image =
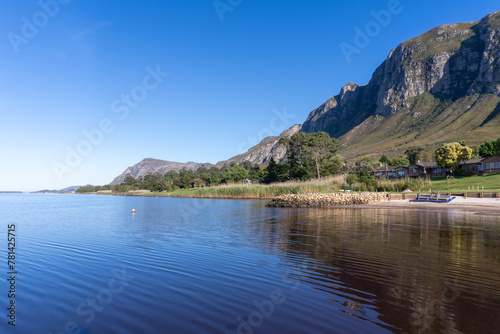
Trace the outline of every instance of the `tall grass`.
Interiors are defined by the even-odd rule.
[[[294,181],[279,183],[275,183],[267,185],[257,184],[246,185],[242,184],[233,184],[193,189],[186,191],[181,190],[168,193],[166,195],[193,197],[216,198],[270,198],[281,195],[286,194],[313,193],[327,193],[338,189],[346,183],[346,179],[345,175],[338,175],[333,177],[324,178],[320,180]]]
[[[371,180],[368,182],[358,182],[352,186],[354,191],[378,191],[395,192],[407,190],[411,190],[416,192],[420,189],[431,186],[431,180],[424,178],[419,179],[409,178],[405,178],[407,179],[391,180],[382,179],[376,180]]]

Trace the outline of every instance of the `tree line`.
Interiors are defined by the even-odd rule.
[[[339,140],[330,137],[325,131],[318,133],[297,133],[290,137],[282,138],[278,144],[286,149],[286,154],[283,162],[276,162],[272,157],[265,168],[245,161],[240,164],[231,163],[221,168],[215,167],[207,168],[203,166],[195,170],[182,169],[181,171],[170,171],[164,174],[158,173],[151,173],[137,179],[128,174],[120,185],[93,186],[87,186],[79,189],[78,192],[93,192],[103,190],[109,190],[120,192],[143,189],[157,192],[213,186],[224,184],[240,183],[247,180],[253,183],[265,183],[284,182],[292,180],[304,180],[334,175],[338,173],[340,168],[344,163],[343,159],[336,154],[339,147]]]
[[[208,168],[203,166],[195,170],[170,171],[164,174],[159,173],[149,174],[137,179],[128,174],[120,185],[88,186],[79,189],[78,192],[93,192],[101,190],[109,190],[120,192],[143,189],[156,192],[215,186],[225,184],[241,183],[247,180],[253,183],[269,183],[306,180],[330,176],[342,173],[347,175],[347,180],[349,185],[360,182],[368,186],[374,182],[374,170],[378,167],[385,164],[392,166],[416,164],[420,161],[435,161],[438,167],[452,171],[456,171],[460,163],[473,157],[486,157],[500,153],[500,139],[469,148],[464,141],[453,143],[445,143],[433,152],[421,147],[408,149],[404,152],[405,156],[397,157],[391,160],[385,154],[378,159],[366,157],[354,161],[346,162],[337,152],[339,148],[339,141],[324,132],[314,133],[307,133],[299,132],[290,137],[281,138],[277,144],[287,151],[283,160],[277,162],[272,157],[266,166],[259,166],[246,161],[239,164],[231,163],[221,168],[215,167]]]

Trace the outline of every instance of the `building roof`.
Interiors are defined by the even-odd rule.
[[[437,163],[435,162],[420,162],[416,164],[413,165],[422,167],[427,168],[437,168]]]
[[[494,155],[483,159],[483,161],[500,161],[500,154],[498,155]]]
[[[382,166],[378,168],[375,171],[379,172],[384,171],[391,171],[395,170],[399,167],[401,166]]]
[[[467,160],[462,164],[476,164],[481,162],[485,159],[481,158],[477,158],[479,159],[471,159]]]
[[[418,163],[410,165],[394,166],[384,166],[380,167],[375,170],[376,172],[393,171],[394,171],[401,168],[410,168],[414,167],[429,168],[438,168],[437,163],[435,162],[418,162]],[[483,162],[484,160],[493,158],[493,160],[500,159],[500,155],[496,155],[488,158],[484,158],[472,159],[467,160],[463,163],[460,165],[471,164],[477,164]]]

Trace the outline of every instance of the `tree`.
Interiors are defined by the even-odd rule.
[[[323,164],[321,170],[321,175],[326,176],[334,175],[338,174],[344,162],[340,156],[336,155],[332,157],[333,158],[323,160]]]
[[[446,143],[436,150],[434,154],[435,159],[438,167],[445,169],[449,168],[451,173],[453,173],[453,170],[457,169],[460,162],[470,159],[473,150],[466,146],[462,146],[458,141],[453,143]]]
[[[409,165],[410,163],[411,162],[407,159],[402,157],[400,157],[392,160],[389,164],[391,166],[398,166]]]
[[[366,157],[356,161],[354,166],[350,170],[360,179],[364,179],[369,178],[372,176],[374,169],[374,161],[370,158]]]
[[[289,180],[289,165],[286,163],[276,163],[272,157],[269,163],[265,170],[265,175],[263,181],[265,183],[284,182]]]
[[[500,154],[500,139],[498,139],[490,142],[486,142],[480,146],[478,152],[481,157],[488,157],[493,155]]]
[[[372,158],[366,157],[358,160],[354,163],[349,163],[347,180],[348,184],[352,187],[355,182],[361,182],[367,186],[373,184],[374,180],[373,173],[375,166],[379,166],[379,161],[374,161]]]
[[[129,174],[127,174],[122,184],[126,185],[130,185],[133,186],[140,183],[139,180],[136,179]]]
[[[338,150],[339,146],[339,140],[332,138],[325,132],[320,132],[312,135],[311,140],[308,146],[306,146],[306,153],[314,158],[317,174],[317,178],[320,179],[320,167],[323,163],[323,160],[332,158]]]
[[[185,189],[194,187],[193,186],[194,178],[194,173],[192,170],[188,170],[184,168],[179,172],[180,186],[180,187]]]
[[[380,163],[385,164],[387,163],[388,164],[390,163],[390,159],[384,154],[379,160]]]
[[[196,173],[196,178],[194,182],[194,186],[197,187],[201,187],[206,186],[210,184],[210,181],[209,170],[203,165],[196,170],[195,175]],[[199,181],[201,180],[202,182]]]
[[[264,176],[264,171],[258,166],[253,166],[249,171],[249,179],[253,181],[260,181]]]
[[[458,160],[459,164],[461,162],[465,163],[465,161],[470,159],[472,154],[472,149],[464,145],[461,145],[461,148],[459,149]]]
[[[205,187],[206,185],[206,183],[203,179],[199,178],[195,178],[193,181],[193,186],[196,188]]]
[[[332,138],[326,132],[312,133],[299,132],[289,137],[280,138],[279,144],[286,146],[288,158],[293,157],[298,158],[302,166],[313,163],[316,168],[316,174],[318,179],[321,179],[320,168],[323,164],[323,161],[332,158],[339,148],[339,140]]]
[[[244,168],[249,171],[255,166],[250,162],[251,161],[246,160],[241,163],[240,162],[240,166]]]
[[[264,183],[271,183],[278,182],[278,165],[275,161],[273,157],[271,157],[269,164],[266,168],[265,170],[266,174],[264,178]]]
[[[223,179],[222,175],[222,171],[219,168],[215,167],[211,167],[209,170],[209,185],[216,185],[220,184]]]
[[[280,182],[285,182],[289,180],[290,179],[289,176],[290,172],[289,171],[289,165],[286,163],[278,163],[276,167],[277,181]]]
[[[169,189],[169,185],[165,180],[163,175],[159,173],[148,173],[148,174],[144,176],[142,184],[139,186],[143,189],[146,189],[152,191],[162,191],[167,190]]]
[[[288,167],[288,180],[304,180],[308,179],[313,178],[315,173],[313,167],[308,162],[301,159],[298,156],[295,151],[291,151],[288,155],[287,163]]]
[[[239,165],[235,165],[226,173],[225,177],[225,181],[228,182],[240,182],[249,177],[249,174],[247,170]]]
[[[405,152],[405,153],[410,164],[415,164],[420,160],[422,160],[422,153],[424,150],[424,148],[418,147],[420,148],[415,148],[407,149]]]

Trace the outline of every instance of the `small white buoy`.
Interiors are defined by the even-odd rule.
[[[136,210],[134,209],[132,209],[132,213],[135,213]]]

